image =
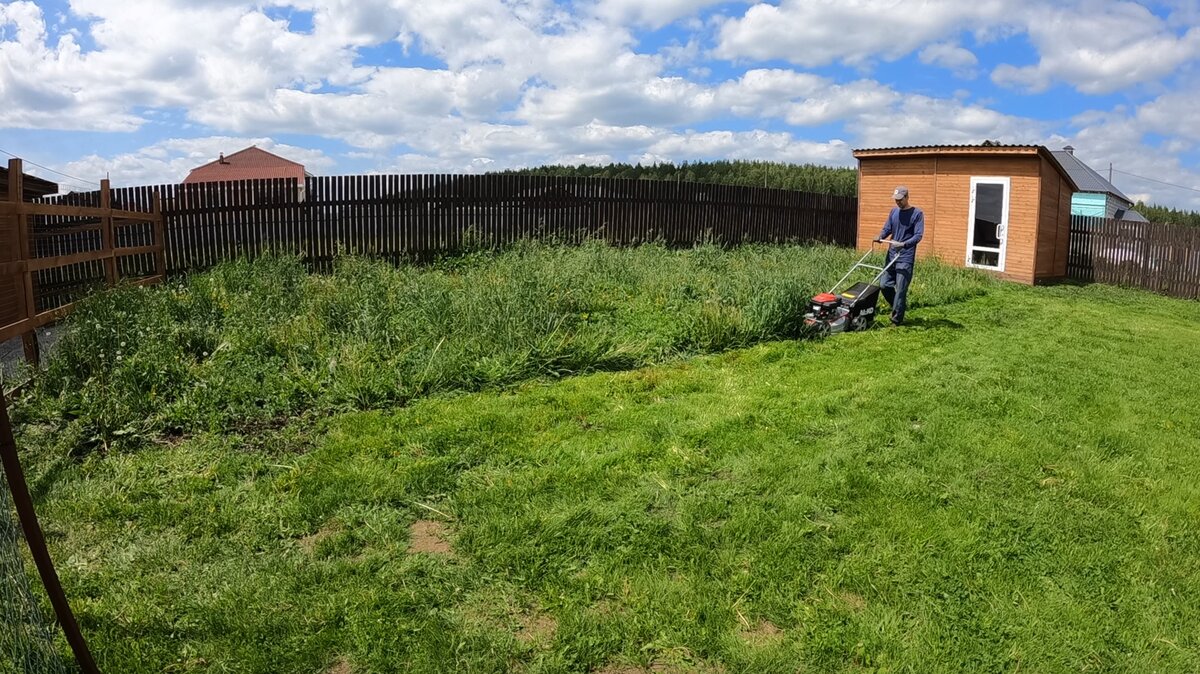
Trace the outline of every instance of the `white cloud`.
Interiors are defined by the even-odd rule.
[[[79,47],[71,35],[62,36],[54,48],[48,46],[46,28],[41,10],[32,2],[19,1],[0,6],[0,30],[6,39],[0,43],[0,97],[4,102],[5,126],[20,128],[75,128],[103,131],[126,131],[135,129],[141,121],[127,112],[119,101],[100,92],[85,89],[86,80],[80,80],[78,74],[84,63]],[[15,31],[15,39],[8,38]]]
[[[985,140],[998,140],[1005,143],[1024,144],[1039,142],[1049,132],[1045,125],[1028,119],[1007,115],[976,105],[965,104],[961,101],[910,95],[902,98],[898,107],[865,112],[847,125],[857,133],[863,147],[878,147],[943,144],[977,144]]]
[[[608,125],[624,125],[645,124],[669,126],[685,123],[702,118],[712,107],[713,92],[705,87],[679,78],[653,78],[642,82],[633,82],[597,87],[534,88],[528,92],[516,114],[517,118],[527,122],[545,125],[577,125],[595,120]]]
[[[84,54],[70,35],[61,37],[56,48],[48,48],[40,7],[24,1],[1,7],[0,22],[18,24],[20,40],[0,42],[0,55],[9,67],[0,70],[0,87],[9,99],[23,102],[13,110],[17,126],[132,131],[145,121],[130,111],[143,107],[169,106],[190,107],[214,100],[255,99],[278,87],[318,83],[347,84],[361,81],[370,70],[354,67],[351,46],[318,31],[309,36],[290,32],[283,21],[271,20],[257,10],[231,5],[181,5],[169,0],[153,3],[76,0],[72,10],[92,21],[90,31],[98,49]]]
[[[851,150],[847,144],[840,140],[817,142],[798,140],[788,133],[772,133],[764,131],[734,132],[730,131],[689,132],[667,136],[650,145],[644,156],[667,161],[678,162],[691,159],[709,159],[722,158],[789,162],[850,165],[853,161]]]
[[[852,120],[862,115],[888,109],[901,98],[900,94],[889,88],[872,81],[862,80],[844,85],[831,85],[817,94],[788,106],[785,117],[787,123],[798,126],[809,126],[826,124],[842,120]]]
[[[594,11],[596,15],[610,22],[620,24],[630,23],[647,26],[654,29],[658,29],[684,17],[691,16],[712,5],[719,4],[725,0],[596,0]]]
[[[950,70],[960,77],[967,79],[972,79],[977,76],[976,68],[979,62],[974,53],[952,42],[940,42],[929,46],[921,50],[919,54],[919,59],[922,63],[934,65]]]
[[[991,76],[999,84],[1039,93],[1057,82],[1066,82],[1084,93],[1103,94],[1138,84],[1156,82],[1200,57],[1200,27],[1180,32],[1172,26],[1194,26],[1200,16],[1194,2],[1179,0],[1165,2],[1174,10],[1167,22],[1135,2],[1104,0],[1074,0],[1053,4],[1027,0],[978,0],[970,3],[951,0],[783,0],[778,4],[756,3],[742,16],[719,21],[719,40],[714,52],[718,57],[736,60],[781,60],[811,68],[836,63],[864,66],[876,59],[895,60],[917,51],[921,62],[945,67],[964,77],[973,77],[978,60],[974,54],[957,43],[959,36],[970,31],[980,43],[1025,32],[1038,51],[1038,63],[1027,66],[999,64]]]
[[[1200,28],[1192,28],[1181,34],[1144,7],[1130,2],[1087,1],[1076,7],[1044,7],[1034,11],[1026,25],[1030,39],[1038,49],[1041,59],[1036,65],[1020,67],[1002,64],[993,71],[992,79],[999,84],[1036,92],[1043,91],[1058,81],[1067,82],[1083,93],[1102,94],[1137,85],[1155,82],[1174,73],[1179,67],[1200,57]]]
[[[954,0],[783,0],[777,5],[759,3],[750,8],[743,17],[724,20],[720,25],[717,55],[728,59],[782,60],[808,67],[821,66],[836,62],[861,64],[875,57],[894,60],[947,36],[976,25],[1003,22],[1010,13],[1002,0],[976,0],[970,3]]]
[[[336,165],[335,161],[320,151],[278,143],[270,138],[216,136],[203,138],[165,140],[132,152],[104,157],[92,154],[65,164],[64,173],[98,181],[107,174],[114,186],[169,184],[180,182],[192,169],[212,161],[222,153],[230,154],[254,145],[290,160],[303,164],[308,171],[315,174],[326,172]],[[83,189],[78,184],[63,185],[64,190]]]
[[[1165,94],[1139,107],[1136,112],[1136,119],[1145,131],[1200,142],[1200,108],[1189,84],[1181,90]]]
[[[420,0],[363,0],[367,5],[381,9],[388,24],[398,26],[401,35],[416,42],[425,52],[445,60],[452,71],[468,65],[486,63],[505,63],[515,68],[535,72],[552,56],[539,50],[549,41],[545,37],[552,33],[568,33],[578,29],[568,16],[553,3],[545,0],[506,2],[498,0],[459,0],[440,2]],[[358,5],[360,0],[340,0],[349,5]]]
[[[359,146],[376,148],[428,133],[430,128],[488,117],[498,108],[517,101],[522,83],[495,66],[473,66],[458,72],[412,68],[381,68],[356,91],[345,93],[315,93],[282,88],[255,99],[219,98],[198,103],[191,112],[193,118],[209,126],[244,133],[253,133],[262,131],[311,134],[340,138]]]
[[[807,99],[832,85],[832,81],[827,78],[786,69],[755,69],[745,72],[739,79],[728,81],[720,85],[717,95],[723,109],[727,109],[734,114],[745,117],[781,117],[796,99]]]

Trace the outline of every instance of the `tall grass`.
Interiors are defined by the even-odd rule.
[[[274,257],[234,261],[158,288],[124,287],[98,294],[79,304],[34,391],[32,410],[46,419],[65,421],[73,442],[82,447],[126,445],[157,435],[224,429],[314,410],[367,409],[399,404],[432,392],[500,387],[532,378],[631,368],[689,354],[720,351],[762,341],[804,337],[801,319],[811,295],[836,281],[854,259],[854,252],[827,247],[749,246],[727,251],[711,245],[680,251],[654,245],[622,250],[594,242],[575,248],[525,242],[500,253],[476,252],[424,267],[400,266],[354,257],[341,258],[330,275],[309,275],[298,258]],[[944,303],[986,292],[989,278],[931,264],[918,271],[912,293],[914,306]]]

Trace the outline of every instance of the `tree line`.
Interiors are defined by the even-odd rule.
[[[592,177],[678,181],[775,188],[844,196],[857,196],[857,169],[850,167],[835,167],[811,164],[792,164],[779,162],[718,160],[712,161],[684,162],[680,164],[665,163],[648,165],[621,163],[612,163],[605,165],[550,165],[497,172],[503,174],[567,177]],[[1150,205],[1139,201],[1134,208],[1151,222],[1195,226],[1200,227],[1200,212]]]
[[[1145,204],[1139,201],[1133,208],[1151,222],[1165,224],[1176,224],[1200,227],[1200,213],[1190,211]]]
[[[676,164],[655,164],[651,165],[616,163],[600,166],[581,165],[577,166],[551,165],[497,172],[501,174],[567,177],[594,177],[693,182],[782,189],[853,197],[857,195],[857,172],[856,168],[834,167],[810,164],[792,164],[762,161],[737,161],[721,160]]]

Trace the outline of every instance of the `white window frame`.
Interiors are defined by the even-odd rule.
[[[1005,267],[1009,222],[1011,191],[1011,177],[980,176],[971,178],[970,187],[970,197],[967,230],[968,236],[965,263],[967,267],[977,268],[1004,273]],[[1004,193],[1002,213],[1002,220],[1000,224],[999,248],[983,247],[974,245],[975,232],[975,221],[977,190],[978,184],[1001,184],[1004,188]],[[998,266],[992,266],[972,263],[974,250],[999,253]]]

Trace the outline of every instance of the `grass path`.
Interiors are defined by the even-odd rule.
[[[849,672],[873,671],[1176,672],[1200,670],[1200,414],[1200,305],[1103,287],[1003,288],[964,302],[914,310],[911,325],[813,342],[780,342],[648,368],[525,385],[512,392],[438,396],[389,412],[352,413],[301,423],[261,438],[205,435],[180,445],[39,466],[41,509],[67,587],[106,672],[354,672]]]

